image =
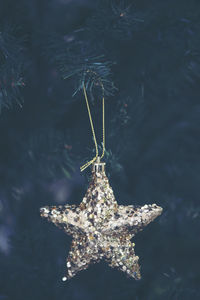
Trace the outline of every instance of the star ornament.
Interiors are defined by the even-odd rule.
[[[119,205],[116,201],[104,169],[105,164],[98,161],[93,164],[92,177],[89,187],[82,201],[79,206],[72,205],[56,206],[47,206],[40,209],[41,216],[45,218],[73,237],[70,251],[66,262],[67,270],[67,275],[61,280],[65,281],[73,277],[80,271],[88,268],[89,264],[98,262],[102,259],[105,259],[111,267],[115,267],[124,272],[130,277],[137,279],[141,279],[140,268],[138,261],[139,257],[135,255],[134,248],[135,244],[131,240],[139,230],[140,231],[162,213],[162,208],[155,204],[149,205],[145,205],[141,207],[131,205],[127,206]]]

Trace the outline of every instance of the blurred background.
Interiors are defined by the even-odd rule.
[[[200,11],[200,2],[196,0],[149,0],[122,1],[96,0],[17,0],[0,0],[0,217],[0,300],[103,300],[153,300],[162,299],[179,300],[200,299],[200,158]],[[118,203],[125,205],[141,205],[155,203],[163,207],[163,214],[134,238],[136,255],[140,257],[142,279],[138,281],[127,278],[125,274],[109,267],[105,262],[93,265],[67,282],[62,282],[67,255],[70,248],[71,238],[39,216],[39,208],[48,205],[79,204],[86,191],[90,177],[90,167],[81,174],[79,167],[94,156],[94,146],[82,88],[84,83],[87,89],[99,145],[101,151],[101,101],[103,84],[106,104],[106,169]]]

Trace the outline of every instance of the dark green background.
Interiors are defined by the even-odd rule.
[[[108,7],[108,1],[101,1],[102,11],[99,7],[97,1],[43,0],[26,1],[0,0],[0,23],[3,31],[5,23],[19,28],[16,38],[25,37],[23,46],[26,50],[24,56],[28,63],[24,76],[25,86],[21,91],[21,96],[24,100],[22,109],[14,103],[12,109],[3,109],[0,116],[0,300],[97,300],[155,300],[160,299],[181,300],[200,299],[200,158],[200,2],[181,0],[148,0],[125,1],[125,6],[132,3],[130,15],[144,21],[133,24],[128,17],[125,23],[120,23],[118,13],[124,6],[117,1],[113,1],[114,7],[118,9],[113,18],[113,10]],[[116,62],[111,69],[113,74],[111,78],[117,88],[113,96],[106,97],[106,150],[107,172],[118,203],[126,205],[135,204],[155,203],[163,207],[163,214],[134,238],[135,250],[140,259],[142,277],[141,281],[135,281],[126,277],[124,273],[110,268],[103,262],[92,266],[65,284],[61,280],[65,271],[65,261],[70,245],[71,239],[58,229],[39,217],[39,208],[43,205],[78,204],[86,191],[89,177],[89,170],[80,175],[79,168],[86,160],[94,155],[87,113],[82,92],[72,97],[77,81],[76,76],[68,80],[63,80],[57,68],[54,56],[55,52],[49,46],[54,38],[55,48],[59,49],[58,39],[68,39],[74,30],[90,26],[91,32],[83,38],[91,47],[92,55],[94,45],[105,55],[105,60]],[[101,135],[99,96],[97,92],[92,103],[92,109],[98,136]]]

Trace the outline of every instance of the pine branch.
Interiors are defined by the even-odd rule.
[[[131,40],[134,32],[139,30],[142,26],[144,22],[144,17],[142,13],[136,10],[130,1],[125,1],[119,0],[121,1],[99,1],[99,5],[96,10],[96,11],[89,20],[88,18],[87,27],[94,39],[100,39],[103,43],[104,38],[121,40],[122,41],[127,40]]]
[[[10,28],[6,27],[0,32],[0,111],[3,108],[8,108],[12,107],[15,102],[22,107],[22,100],[21,89],[25,84],[23,75],[25,70],[25,64],[26,66],[24,55],[24,50],[22,46],[22,40],[18,40],[12,35],[13,31]]]
[[[102,96],[102,89],[105,96],[109,96],[113,94],[116,89],[112,80],[111,68],[114,63],[106,60],[105,56],[102,54],[102,50],[97,50],[97,45],[93,45],[90,40],[87,40],[87,36],[88,32],[85,30],[79,30],[75,32],[62,38],[55,37],[51,39],[48,44],[48,52],[52,54],[49,55],[50,61],[55,63],[60,71],[63,78],[68,79],[72,77],[74,78],[76,87],[73,96],[77,94],[83,87],[83,83],[93,99],[95,93],[100,93]]]
[[[39,133],[32,136],[28,143],[24,144],[23,149],[26,153],[27,159],[27,168],[32,170],[33,174],[35,169],[38,178],[49,179],[57,178],[65,176],[69,179],[74,171],[77,158],[70,151],[72,147],[69,137],[66,135],[56,131],[57,130],[49,130],[48,132],[44,131]]]

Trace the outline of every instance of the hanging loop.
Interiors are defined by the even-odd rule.
[[[86,89],[84,83],[83,84],[83,90],[85,99],[88,112],[89,120],[90,120],[90,124],[94,141],[95,145],[96,154],[94,158],[91,160],[87,162],[82,166],[80,168],[81,172],[83,171],[89,166],[94,163],[97,159],[99,154],[98,151],[98,146],[96,138],[96,136],[95,132],[92,118],[90,108],[88,99]],[[105,107],[104,90],[103,85],[101,85],[102,87],[103,92],[102,107],[102,114],[103,132],[103,140],[102,145],[103,147],[102,154],[100,158],[100,159],[104,157],[105,151]]]

